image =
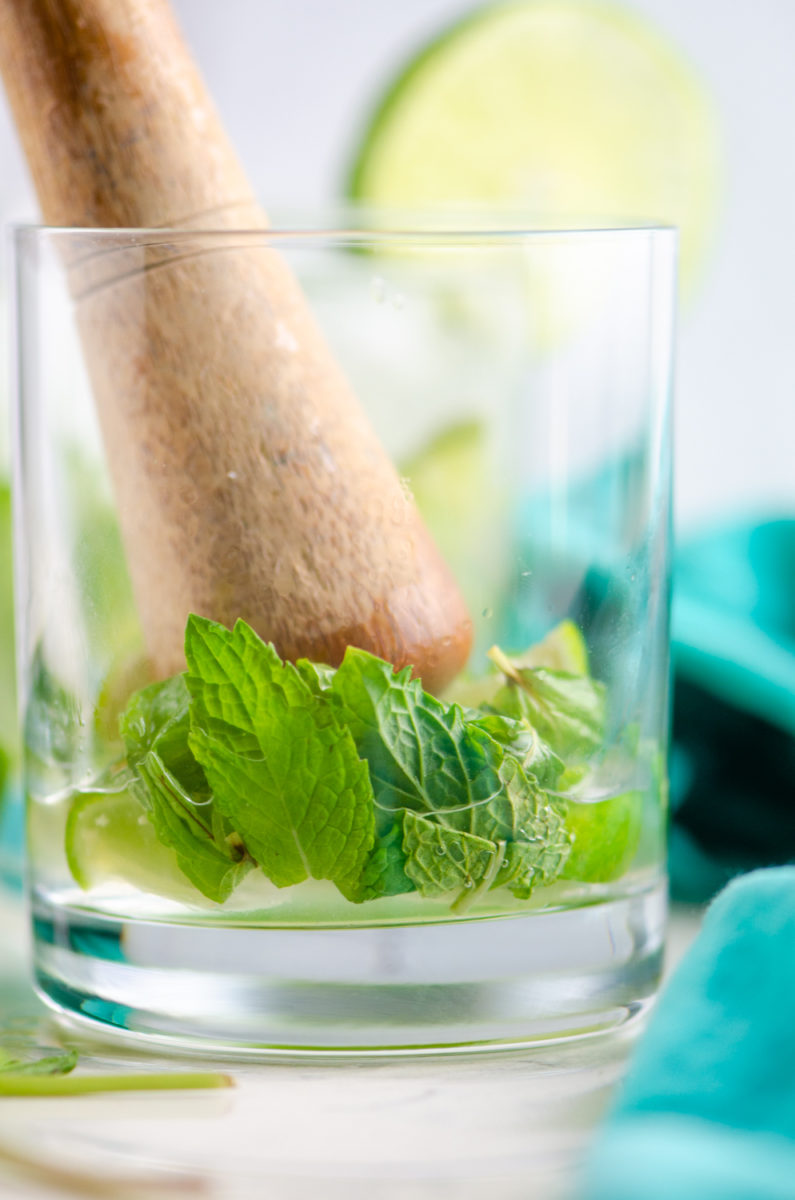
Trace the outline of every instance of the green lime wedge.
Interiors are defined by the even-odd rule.
[[[500,577],[501,545],[493,533],[500,499],[495,490],[487,486],[491,468],[488,428],[481,422],[472,418],[444,429],[410,459],[401,463],[401,474],[406,478],[417,506],[447,564],[453,572],[471,611],[477,613],[488,607],[493,598],[494,580]],[[473,556],[472,545],[478,546],[478,554]]]
[[[140,889],[178,900],[196,902],[197,895],[180,871],[173,851],[158,840],[153,827],[141,806],[126,789],[118,792],[104,791],[82,793],[76,798],[68,814],[65,833],[65,848],[67,861],[71,874],[80,887],[86,890],[110,881],[122,881]]]
[[[515,0],[487,5],[442,34],[402,68],[377,105],[364,134],[350,176],[348,190],[353,199],[369,204],[408,208],[473,205],[516,210],[549,218],[557,225],[589,219],[641,218],[679,225],[681,232],[681,270],[685,286],[692,282],[711,242],[720,187],[721,157],[716,116],[704,84],[679,50],[642,18],[616,6],[579,0]]]
[[[643,792],[630,791],[595,803],[568,802],[566,825],[574,840],[571,852],[560,878],[586,882],[608,882],[619,878],[629,867],[637,851],[641,832]]]
[[[564,620],[552,629],[543,639],[521,655],[511,658],[515,666],[528,668],[541,667],[567,672],[571,674],[587,675],[589,671],[588,651],[583,635],[577,626],[570,620]]]

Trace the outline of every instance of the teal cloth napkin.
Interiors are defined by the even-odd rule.
[[[700,934],[663,993],[636,1054],[616,1106],[597,1139],[587,1167],[582,1200],[792,1200],[795,1195],[795,1023],[792,1016],[795,999],[795,867],[757,870],[730,884],[709,908]]]
[[[673,617],[674,713],[671,771],[672,821],[669,856],[672,895],[685,901],[705,901],[739,871],[795,860],[795,519],[727,524],[681,544],[675,558]]]

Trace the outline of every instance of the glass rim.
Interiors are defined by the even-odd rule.
[[[139,227],[61,226],[29,221],[10,222],[9,229],[15,241],[95,239],[109,244],[124,243],[127,247],[200,238],[267,240],[309,245],[327,242],[351,245],[383,244],[463,246],[477,244],[494,246],[575,239],[579,240],[660,238],[676,242],[680,230],[673,224],[652,219],[625,217],[589,217],[560,219],[553,216],[498,208],[408,209],[344,207],[317,210],[317,216],[298,209],[294,217],[285,218],[279,214],[266,225],[213,225],[210,212],[206,223]]]

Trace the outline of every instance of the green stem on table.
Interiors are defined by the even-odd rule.
[[[234,1087],[234,1080],[226,1074],[212,1072],[141,1073],[71,1076],[33,1076],[9,1073],[0,1075],[0,1097],[11,1096],[71,1096],[109,1092],[203,1089]]]

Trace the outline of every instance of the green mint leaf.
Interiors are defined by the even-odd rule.
[[[563,772],[563,764],[525,720],[512,720],[498,714],[473,715],[456,705],[447,707],[425,692],[407,668],[396,673],[389,664],[361,650],[349,649],[331,684],[329,697],[339,703],[341,715],[352,731],[360,754],[369,764],[381,830],[393,828],[394,814],[404,809],[402,851],[406,862],[401,863],[394,833],[387,849],[373,858],[369,895],[385,884],[388,862],[391,882],[407,877],[426,896],[465,889],[469,877],[476,895],[485,876],[495,870],[486,887],[502,882],[496,862],[504,857],[503,843],[525,843],[522,853],[512,851],[512,867],[503,878],[526,895],[536,884],[549,881],[565,861],[570,842],[557,809],[549,802],[538,777],[548,786]]]
[[[44,644],[41,640],[34,649],[30,672],[29,697],[25,714],[24,741],[28,757],[38,765],[46,767],[69,767],[79,761],[81,751],[78,733],[82,728],[80,707],[76,698],[57,678],[49,668]]]
[[[518,898],[527,899],[536,886],[552,883],[560,874],[571,852],[572,837],[566,827],[564,814],[560,805],[550,802],[544,793],[528,779],[519,763],[506,760],[504,771],[507,792],[514,797],[514,806],[520,823],[514,840],[508,842],[505,859],[491,887],[507,886]]]
[[[406,857],[403,847],[403,826],[400,817],[384,834],[377,838],[374,847],[365,863],[360,876],[342,891],[346,898],[356,903],[416,891],[414,883],[405,870]]]
[[[532,776],[540,787],[556,791],[565,769],[564,763],[526,720],[517,720],[498,713],[488,713],[484,715],[475,714],[470,721],[486,732],[503,747],[505,751],[520,762],[526,774]]]
[[[335,669],[325,664],[314,663],[306,659],[299,659],[295,665],[300,676],[308,685],[315,695],[320,695],[330,688],[335,674]]]
[[[490,657],[505,673],[507,681],[486,709],[529,723],[549,745],[553,752],[565,760],[588,757],[599,748],[603,739],[606,713],[605,686],[586,675],[578,675],[542,667],[534,668],[518,667],[497,646],[490,651]]]
[[[170,724],[177,723],[188,713],[189,695],[182,675],[177,675],[164,681],[148,685],[134,693],[130,698],[119,720],[120,731],[125,745],[128,766],[134,770],[142,759],[149,753],[155,740],[167,733]],[[208,790],[206,780],[202,780],[204,790]]]
[[[504,756],[502,748],[477,724],[468,724],[459,705],[447,707],[424,691],[407,667],[395,673],[391,665],[362,650],[349,648],[335,675],[328,695],[339,707],[341,718],[351,731],[360,755],[369,765],[381,831],[389,827],[395,811],[403,808],[418,812],[445,814],[443,818],[461,826],[465,819],[446,810],[465,809],[490,801],[500,793],[502,786],[498,771]]]
[[[318,697],[293,664],[283,663],[273,647],[264,643],[249,626],[239,620],[232,631],[214,622],[191,614],[186,628],[187,685],[191,696],[189,745],[213,789],[216,806],[232,823],[269,879],[282,888],[311,877],[331,880],[344,887],[359,876],[374,842],[373,795],[366,764],[359,760],[351,733],[340,721],[334,708]]]
[[[474,835],[453,830],[429,818],[407,810],[403,815],[403,848],[405,855],[405,871],[423,897],[438,897],[453,892],[465,892],[476,887],[487,873],[495,858],[498,849],[491,841]]]
[[[72,1071],[77,1064],[78,1058],[77,1051],[58,1051],[50,1053],[43,1053],[42,1057],[33,1060],[17,1059],[10,1058],[4,1053],[0,1051],[0,1074],[8,1074],[30,1076],[57,1075],[63,1075]]]
[[[189,746],[190,723],[189,712],[190,696],[183,676],[179,675],[163,682],[150,685],[133,695],[119,722],[127,753],[128,764],[135,776],[131,789],[147,814],[159,840],[175,851],[179,868],[190,882],[207,898],[223,904],[253,866],[232,826],[216,809],[208,781]]]
[[[37,1044],[35,1029],[31,1032],[23,1028],[14,1027],[16,1023],[11,1023],[4,1029],[0,1029],[0,1074],[7,1074],[31,1076],[62,1075],[71,1072],[76,1065],[78,1057],[75,1051]]]

